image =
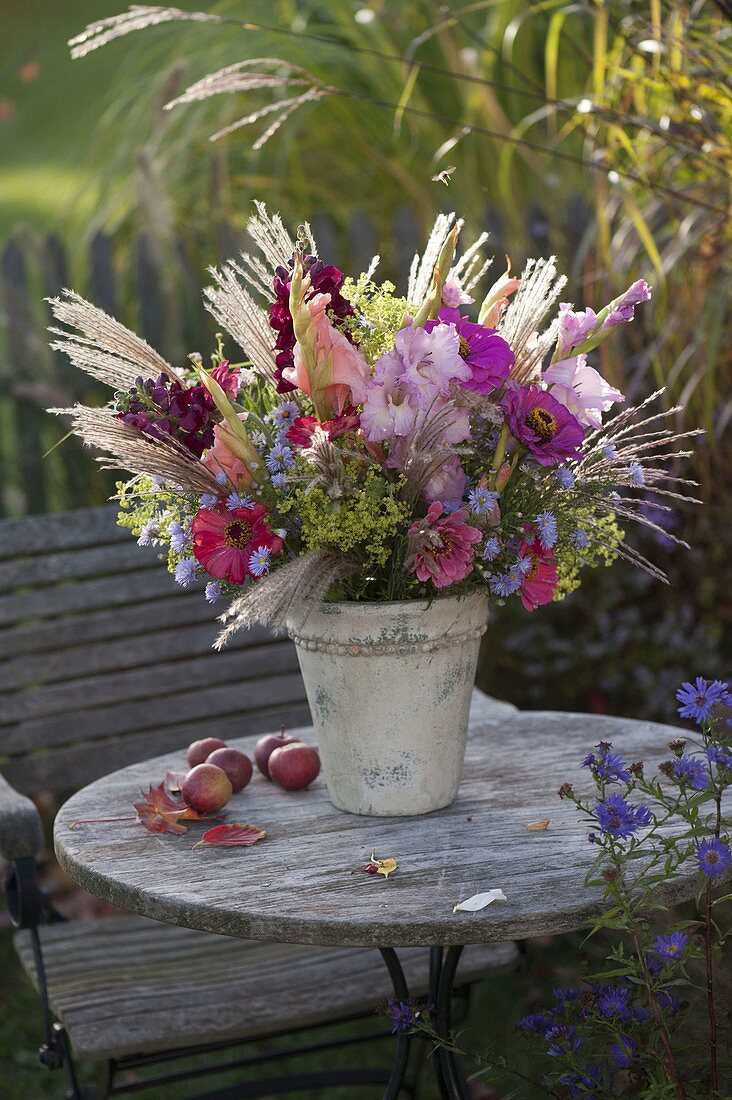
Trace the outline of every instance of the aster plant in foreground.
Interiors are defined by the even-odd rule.
[[[209,365],[198,352],[174,367],[127,329],[70,291],[53,302],[55,347],[115,392],[107,407],[55,410],[71,415],[74,430],[104,453],[103,461],[134,476],[119,486],[120,520],[144,546],[160,546],[178,583],[204,582],[207,601],[231,600],[225,634],[258,621],[280,629],[292,605],[325,598],[375,602],[465,595],[479,587],[497,602],[517,598],[529,612],[576,589],[584,570],[624,557],[661,580],[664,574],[624,539],[627,520],[653,527],[648,501],[664,516],[689,486],[668,472],[685,438],[664,425],[674,411],[652,412],[653,396],[636,408],[624,408],[624,396],[605,381],[587,357],[652,294],[642,279],[597,313],[558,302],[565,282],[550,259],[530,260],[519,278],[501,275],[468,313],[491,261],[483,260],[484,234],[458,257],[460,222],[452,215],[439,215],[423,256],[415,257],[404,296],[376,277],[378,258],[355,279],[322,258],[307,224],[292,239],[279,217],[257,204],[248,229],[255,248],[212,272],[214,284],[205,290],[205,303],[232,341],[219,337]]]

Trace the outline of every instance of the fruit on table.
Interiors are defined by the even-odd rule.
[[[261,773],[268,779],[271,779],[268,763],[271,755],[278,748],[294,743],[299,743],[297,739],[289,736],[285,734],[283,729],[280,734],[268,734],[260,738],[256,743],[254,751],[254,756],[256,764]]]
[[[195,741],[189,745],[186,754],[186,759],[190,769],[205,762],[210,754],[214,751],[218,749],[227,747],[226,742],[218,738],[212,737],[208,737],[203,739]]]
[[[304,743],[295,741],[275,749],[272,753],[268,762],[270,777],[274,782],[288,790],[302,790],[311,784],[319,773],[321,765],[319,755],[316,749]]]
[[[237,793],[244,789],[251,779],[253,771],[252,762],[246,754],[232,747],[217,748],[207,759],[206,763],[214,765],[222,769],[226,774],[231,782],[233,793]]]
[[[181,786],[181,793],[185,803],[200,814],[215,813],[229,802],[233,792],[231,781],[223,769],[207,762],[195,766],[188,772]]]

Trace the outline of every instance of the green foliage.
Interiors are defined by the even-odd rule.
[[[590,540],[589,545],[583,549],[576,548],[570,540],[560,540],[557,549],[557,562],[558,584],[554,597],[554,601],[560,601],[579,588],[582,582],[581,573],[582,569],[592,569],[611,566],[618,558],[617,548],[624,541],[625,533],[619,526],[614,515],[610,514],[595,515],[588,509],[584,519],[581,513],[576,518],[576,526],[587,534]]]
[[[360,348],[369,363],[374,363],[379,356],[393,348],[396,334],[403,324],[405,314],[409,312],[409,304],[406,298],[395,296],[395,285],[388,281],[377,285],[364,273],[356,280],[350,277],[345,279],[342,292],[345,298],[352,302],[358,312],[355,321],[347,317],[340,327],[350,329],[356,337]]]

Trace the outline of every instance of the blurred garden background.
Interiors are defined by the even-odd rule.
[[[92,383],[48,347],[46,297],[70,285],[137,330],[170,359],[209,349],[214,329],[199,300],[206,267],[238,252],[253,198],[262,198],[292,225],[310,219],[325,259],[358,271],[378,250],[384,275],[400,281],[438,210],[456,210],[466,221],[465,239],[490,229],[497,276],[508,253],[517,272],[528,256],[556,254],[570,281],[564,298],[580,307],[603,305],[640,276],[654,284],[653,299],[617,337],[598,348],[603,374],[634,402],[664,385],[666,407],[681,405],[678,425],[704,427],[683,475],[696,479],[704,508],[686,509],[669,521],[692,549],[682,550],[651,532],[632,536],[671,577],[668,588],[620,563],[594,576],[566,601],[533,613],[499,608],[487,636],[480,671],[480,686],[525,708],[603,711],[671,721],[674,689],[689,676],[723,677],[729,672],[732,370],[730,331],[730,180],[732,176],[731,19],[727,2],[662,0],[454,0],[178,0],[180,9],[220,13],[226,21],[169,23],[124,37],[74,62],[65,43],[88,23],[123,11],[124,0],[0,0],[0,463],[0,517],[101,504],[112,482],[45,409],[93,397]],[[255,56],[294,62],[344,93],[300,108],[260,150],[252,147],[271,116],[212,143],[209,135],[273,99],[267,90],[162,109],[181,90],[216,68]]]

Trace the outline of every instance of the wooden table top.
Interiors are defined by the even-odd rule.
[[[460,795],[451,807],[419,818],[374,818],[345,814],[330,805],[322,776],[306,792],[283,792],[258,774],[227,808],[227,820],[252,823],[267,831],[267,838],[250,848],[191,848],[207,826],[192,825],[184,836],[150,834],[137,821],[70,825],[88,819],[124,817],[145,786],[162,781],[166,771],[185,771],[184,750],[128,767],[87,786],[67,802],[58,815],[54,834],[60,865],[83,887],[119,906],[161,921],[243,938],[337,946],[406,946],[484,943],[576,930],[598,911],[601,893],[584,887],[583,880],[596,851],[587,841],[587,827],[572,804],[557,797],[558,786],[569,781],[579,793],[591,793],[592,777],[578,765],[597,742],[607,739],[630,761],[644,759],[649,774],[668,755],[667,744],[679,729],[610,717],[544,712],[521,712],[476,696]],[[507,899],[476,913],[452,913],[457,902],[492,888],[502,888]],[[395,857],[399,868],[388,880],[362,872],[373,848],[379,858]],[[696,880],[692,876],[676,885],[668,901],[691,896]],[[527,831],[526,824],[549,818],[546,832]],[[253,737],[230,743],[252,755]],[[304,730],[302,740],[312,740],[311,731]]]

